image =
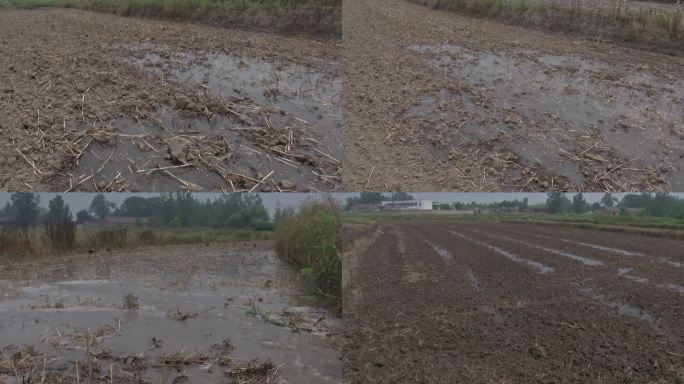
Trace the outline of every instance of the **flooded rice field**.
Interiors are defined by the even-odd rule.
[[[316,300],[304,294],[296,273],[278,261],[267,243],[247,243],[238,245],[179,246],[98,253],[30,263],[0,265],[0,352],[0,382],[16,383],[35,382],[75,382],[79,376],[82,382],[146,383],[221,382],[264,383],[339,383],[341,379],[341,362],[336,343],[341,321],[316,305]]]
[[[684,271],[681,266],[683,241],[632,233],[627,234],[549,225],[502,223],[465,223],[452,220],[420,221],[397,221],[381,225],[377,238],[345,267],[350,276],[345,301],[348,342],[344,345],[345,377],[351,383],[404,383],[406,377],[420,377],[416,382],[447,383],[537,382],[542,383],[631,382],[678,383],[684,378],[684,330],[681,326],[684,312]]]
[[[624,66],[606,63],[578,55],[550,55],[530,50],[521,50],[514,53],[477,51],[446,43],[439,45],[415,45],[410,48],[422,55],[428,65],[465,82],[464,89],[455,91],[443,90],[436,94],[427,94],[403,112],[404,118],[425,127],[428,148],[441,158],[458,161],[460,148],[469,144],[486,143],[483,149],[493,153],[497,159],[494,172],[519,172],[528,177],[528,182],[543,188],[599,188],[611,190],[678,190],[684,186],[684,83],[672,74],[652,75],[646,67],[636,71],[627,70]]]

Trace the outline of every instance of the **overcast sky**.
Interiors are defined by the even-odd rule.
[[[546,193],[410,193],[416,199],[424,199],[442,203],[452,203],[457,201],[467,203],[474,201],[478,203],[491,203],[506,200],[521,199],[525,197],[529,199],[530,204],[540,204],[546,201]],[[320,198],[322,194],[300,193],[264,193],[260,194],[269,213],[272,215],[278,203],[283,207],[290,206],[297,207],[304,201],[314,198]],[[88,208],[95,194],[91,193],[67,193],[62,195],[74,214],[80,210]],[[107,199],[119,205],[128,197],[133,196],[151,197],[160,195],[156,193],[105,193]],[[41,197],[41,206],[47,207],[48,201],[54,198],[58,193],[38,193]],[[590,203],[599,201],[604,193],[584,193],[586,200]],[[222,195],[218,193],[195,193],[194,196],[198,199],[214,199]],[[349,196],[359,195],[355,193],[336,193],[332,195],[343,204]],[[10,197],[9,193],[0,193],[0,207],[3,207]],[[615,197],[622,198],[626,193],[614,193]],[[676,193],[680,198],[684,198],[684,193]]]

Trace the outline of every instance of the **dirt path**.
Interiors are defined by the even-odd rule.
[[[77,361],[81,381],[127,383],[180,382],[222,382],[226,381],[282,383],[340,383],[341,365],[337,338],[341,328],[341,321],[317,306],[317,300],[304,292],[298,273],[278,261],[268,242],[156,247],[73,256],[0,266],[0,383],[40,382],[44,374],[48,382],[75,382]]]
[[[344,347],[345,375],[353,383],[441,383],[464,382],[480,383],[503,382],[575,383],[590,382],[679,382],[684,376],[684,334],[681,329],[684,270],[670,263],[683,261],[681,254],[660,252],[672,244],[663,244],[649,250],[632,247],[629,240],[619,247],[603,240],[607,237],[587,231],[554,232],[555,238],[534,237],[554,230],[538,231],[536,226],[491,223],[471,224],[436,221],[432,222],[400,222],[383,225],[380,237],[360,258],[356,281],[365,282],[360,293],[352,299],[344,318],[348,326],[348,344]],[[628,239],[649,242],[659,241],[615,234],[612,240]]]
[[[5,190],[86,191],[174,191],[179,189],[212,191],[259,190],[335,190],[340,183],[340,75],[338,42],[207,27],[184,23],[163,22],[73,10],[46,10],[0,12],[0,150],[7,155],[0,159],[0,188]]]
[[[344,183],[346,190],[362,189],[428,191],[502,191],[564,189],[599,190],[658,190],[681,189],[684,185],[684,83],[674,75],[684,70],[684,59],[641,51],[571,36],[556,35],[435,10],[400,0],[349,1],[344,6],[345,80],[343,90],[344,116]]]

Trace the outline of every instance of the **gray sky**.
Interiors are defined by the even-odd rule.
[[[508,200],[521,199],[525,197],[529,199],[530,204],[540,204],[546,201],[546,193],[410,193],[416,199],[424,199],[442,203],[452,203],[457,201],[467,203],[474,201],[478,203],[490,203]],[[302,193],[260,193],[268,212],[272,215],[278,202],[283,207],[291,206],[297,207],[306,200],[323,196],[322,194]],[[74,214],[80,210],[88,208],[95,194],[91,193],[38,193],[41,197],[41,206],[47,207],[48,201],[52,199],[58,194],[62,196]],[[128,197],[132,196],[151,197],[160,195],[156,193],[105,193],[107,199],[119,205]],[[199,200],[214,199],[222,195],[218,193],[195,193],[194,196]],[[590,203],[599,201],[604,193],[584,193],[586,200]],[[348,197],[358,195],[357,193],[333,193],[333,197],[344,203]],[[3,207],[10,197],[10,193],[0,193],[0,207]],[[613,193],[615,197],[621,198],[627,193]],[[679,198],[684,198],[684,193],[675,193]]]

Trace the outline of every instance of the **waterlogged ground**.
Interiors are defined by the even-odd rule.
[[[628,71],[624,66],[611,64],[577,55],[550,55],[530,50],[521,50],[510,54],[473,50],[450,44],[436,46],[416,45],[410,48],[423,55],[428,65],[468,83],[472,91],[466,94],[443,91],[436,95],[427,95],[404,115],[408,118],[424,123],[431,149],[457,161],[459,154],[459,146],[466,142],[486,141],[509,156],[541,168],[555,176],[552,182],[562,189],[604,185],[606,189],[629,190],[637,188],[676,190],[684,188],[684,83],[673,75],[656,77],[645,71]],[[542,180],[543,187],[551,187],[550,182]],[[539,183],[539,179],[531,176],[532,181]]]
[[[684,311],[684,259],[681,253],[682,241],[633,233],[617,233],[552,225],[500,223],[465,223],[435,220],[422,222],[400,221],[380,226],[377,236],[366,248],[348,258],[345,272],[348,276],[345,297],[345,323],[348,327],[347,342],[344,347],[345,377],[350,383],[580,383],[597,382],[680,383],[684,377]]]
[[[304,294],[295,272],[278,262],[268,243],[245,243],[233,245],[174,246],[126,251],[101,252],[62,259],[0,266],[0,349],[5,358],[0,365],[0,382],[20,382],[31,375],[34,382],[40,382],[45,364],[46,377],[76,377],[77,362],[80,376],[116,382],[218,382],[279,377],[280,383],[339,383],[341,379],[341,361],[335,345],[340,322],[327,312],[316,307],[316,301]],[[18,372],[7,366],[8,358],[15,362]],[[137,304],[137,309],[124,309],[127,302]]]
[[[577,36],[540,31],[434,9],[402,0],[372,0],[350,3],[344,9],[345,34],[344,139],[344,185],[347,190],[474,191],[618,190],[623,191],[664,191],[684,188],[684,82],[676,75],[684,70],[683,57],[653,53]]]
[[[56,9],[3,12],[0,16],[0,80],[0,147],[9,155],[0,160],[0,188],[69,191],[174,191],[180,189],[199,191],[331,191],[340,186],[341,74],[336,40],[284,36],[130,18],[74,10]]]

